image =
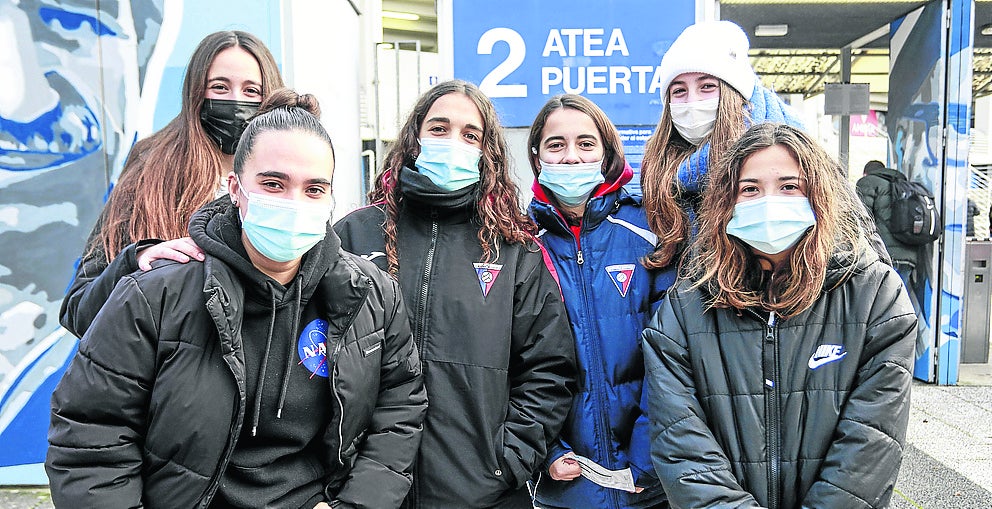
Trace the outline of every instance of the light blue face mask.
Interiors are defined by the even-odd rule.
[[[603,160],[594,162],[573,164],[564,164],[541,162],[541,170],[538,176],[538,183],[547,188],[563,206],[576,207],[584,204],[596,187],[606,181],[602,173]]]
[[[767,254],[778,254],[793,246],[805,234],[808,229],[816,224],[815,216],[807,197],[766,196],[761,198],[736,204],[733,217],[727,227],[727,233],[740,239],[758,251]]]
[[[478,182],[480,178],[479,163],[482,153],[479,149],[464,143],[448,139],[420,139],[421,151],[416,160],[415,165],[419,172],[427,177],[439,187],[448,191],[457,191]]]
[[[254,193],[247,193],[248,209],[242,220],[242,228],[252,246],[261,254],[267,258],[277,262],[286,262],[300,258],[313,247],[324,239],[328,222],[331,216],[332,206],[312,204]],[[238,180],[240,190],[244,196],[244,189]]]

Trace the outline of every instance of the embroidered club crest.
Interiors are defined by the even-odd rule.
[[[311,379],[316,375],[327,379],[329,372],[327,363],[326,336],[328,329],[328,321],[316,319],[306,325],[300,335],[298,341],[297,352],[300,359],[299,365],[303,365],[306,369],[312,373]]]
[[[624,299],[629,288],[630,282],[635,268],[635,264],[620,264],[607,266],[606,265],[605,269],[622,297]]]
[[[484,297],[487,297],[490,290],[494,282],[500,273],[503,265],[499,264],[474,263],[475,270],[476,270],[481,287],[482,292]]]

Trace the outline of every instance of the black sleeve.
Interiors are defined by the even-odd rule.
[[[78,266],[72,283],[63,300],[60,312],[60,324],[77,337],[83,337],[96,315],[108,299],[118,281],[123,277],[138,270],[137,253],[140,249],[161,242],[157,240],[146,240],[128,245],[113,261],[108,262],[106,254],[99,246],[97,235],[101,227],[103,216],[94,228]]]
[[[543,255],[533,252],[529,257],[537,260],[529,274],[516,283],[514,298],[514,315],[511,330],[512,346],[509,379],[510,385],[509,406],[504,424],[502,463],[512,475],[517,486],[522,486],[540,466],[548,454],[550,445],[556,441],[570,407],[576,378],[576,366],[573,334],[569,323],[558,283],[545,263],[541,261]]]
[[[385,281],[381,283],[385,320],[382,361],[380,373],[380,390],[364,442],[347,480],[336,497],[337,501],[348,504],[341,507],[399,507],[412,485],[412,469],[419,447],[427,405],[427,397],[421,373],[421,362],[410,331],[409,322],[397,283],[383,274]],[[335,498],[325,489],[328,500]]]
[[[49,447],[45,465],[55,506],[62,507],[97,508],[111,507],[130,508],[141,506],[143,488],[141,475],[142,461],[141,448],[147,421],[147,408],[153,383],[158,330],[151,308],[134,279],[126,276],[110,295],[106,304],[114,309],[114,313],[102,313],[96,318],[80,343],[80,348],[53,394],[51,404],[51,423],[48,434]]]
[[[736,480],[727,456],[707,424],[707,417],[696,395],[696,384],[685,324],[702,307],[694,305],[688,317],[681,306],[682,293],[672,290],[642,335],[646,370],[644,388],[647,393],[652,462],[673,507],[715,507],[756,508],[760,505]]]

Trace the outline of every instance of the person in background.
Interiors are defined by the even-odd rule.
[[[456,80],[439,83],[419,98],[384,160],[384,167],[370,196],[371,206],[354,211],[334,224],[345,249],[371,260],[396,276],[411,311],[412,328],[424,365],[425,382],[431,399],[412,487],[405,508],[533,508],[526,483],[537,470],[562,427],[570,406],[575,377],[574,342],[559,287],[533,235],[535,228],[519,208],[517,190],[509,171],[506,141],[491,101],[474,85]]]
[[[905,178],[897,170],[886,167],[881,161],[873,160],[866,163],[864,167],[864,175],[856,182],[856,191],[859,198],[874,221],[876,230],[891,259],[893,267],[899,275],[908,291],[915,309],[919,309],[912,281],[915,270],[920,260],[921,247],[906,244],[895,238],[889,228],[893,198],[891,190],[891,179]]]
[[[682,32],[664,55],[658,72],[662,77],[661,97],[664,107],[659,123],[646,145],[641,171],[641,184],[649,225],[659,239],[658,248],[647,260],[648,268],[662,268],[676,262],[690,240],[694,214],[712,162],[717,160],[748,126],[763,122],[781,122],[802,128],[801,120],[775,93],[761,85],[751,66],[748,55],[749,42],[741,27],[729,21],[706,21],[689,26]]]
[[[967,198],[967,213],[965,233],[968,238],[975,238],[975,228],[974,223],[975,217],[981,214],[979,207],[971,198]]]
[[[137,270],[148,270],[153,259],[171,259],[182,262],[203,258],[203,253],[186,235],[189,220],[197,209],[225,193],[224,180],[231,169],[237,143],[246,123],[269,92],[283,86],[276,62],[264,43],[252,34],[239,31],[223,31],[209,34],[197,46],[190,59],[184,80],[180,113],[161,130],[135,144],[98,220],[91,233],[71,286],[63,300],[60,319],[63,326],[79,338],[83,335],[120,278]]]
[[[639,336],[664,292],[675,280],[674,266],[665,271],[645,269],[640,260],[653,251],[657,239],[650,231],[638,196],[630,195],[622,186],[631,180],[633,172],[625,160],[619,133],[603,111],[586,97],[568,94],[551,98],[538,113],[532,125],[528,141],[531,168],[535,176],[530,214],[542,231],[540,237],[557,271],[575,340],[580,377],[567,423],[551,449],[535,484],[535,505],[544,508],[596,507],[601,509],[664,507],[665,495],[651,465],[645,408],[642,398],[643,360]],[[631,492],[604,487],[582,477],[576,454],[590,459],[610,470],[630,470],[636,488]]]
[[[397,283],[365,260],[343,252],[331,226],[334,149],[321,123],[315,98],[283,89],[272,93],[244,134],[228,178],[229,197],[201,209],[191,218],[190,235],[206,254],[202,263],[157,262],[153,269],[124,276],[83,337],[79,351],[53,394],[47,470],[54,503],[62,507],[163,507],[255,508],[398,507],[409,489],[427,403],[417,354]]]
[[[685,277],[672,288],[643,334],[653,462],[673,507],[751,507],[780,508],[823,507],[867,508],[888,507],[905,445],[917,321],[899,276],[881,259],[864,230],[863,208],[840,168],[815,141],[793,126],[766,123],[750,127],[728,151],[723,163],[711,169],[699,216],[699,232],[692,246]]]

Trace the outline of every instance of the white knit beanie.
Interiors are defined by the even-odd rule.
[[[721,79],[736,90],[747,100],[751,98],[757,79],[748,57],[749,42],[746,33],[736,24],[729,21],[706,21],[686,27],[663,56],[659,71],[662,78],[661,99],[665,100],[671,83],[679,74],[691,72],[705,73]]]

